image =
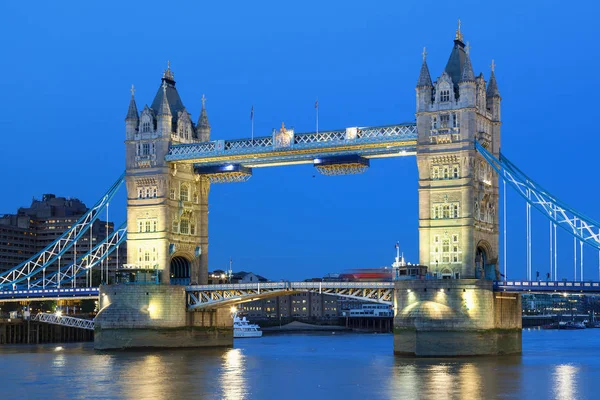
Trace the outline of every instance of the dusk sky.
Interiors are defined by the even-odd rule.
[[[450,54],[458,17],[466,41],[470,42],[473,69],[489,78],[491,60],[495,59],[497,80],[502,98],[502,151],[524,171],[566,203],[598,220],[598,150],[600,143],[597,104],[600,87],[598,75],[599,4],[594,1],[446,1],[305,1],[299,2],[266,1],[194,2],[164,1],[124,2],[4,2],[0,7],[0,32],[3,39],[0,88],[1,174],[0,214],[11,213],[46,193],[79,198],[91,207],[125,168],[125,117],[133,83],[138,109],[152,102],[169,59],[182,100],[196,122],[204,93],[214,140],[251,137],[250,108],[255,107],[255,136],[265,136],[282,122],[300,132],[315,131],[315,99],[319,100],[319,130],[415,121],[415,89],[425,45],[433,81],[441,75]],[[310,165],[255,169],[252,179],[246,183],[212,185],[209,200],[209,269],[225,268],[232,257],[234,270],[252,271],[271,279],[302,279],[352,268],[373,268],[392,264],[397,240],[409,261],[418,263],[418,212],[416,157],[371,160],[371,168],[364,174],[329,178],[320,174]],[[525,277],[525,203],[513,192],[508,195],[508,277]],[[533,272],[549,270],[548,222],[534,211]],[[559,277],[573,277],[573,239],[562,231],[559,240]],[[585,278],[598,278],[598,253],[590,248],[585,253]],[[110,209],[110,219],[120,224],[126,216],[124,189]]]

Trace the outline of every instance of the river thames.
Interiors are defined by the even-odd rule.
[[[223,349],[110,352],[95,352],[91,343],[30,346],[0,346],[0,399],[72,399],[76,398],[115,399],[265,399],[274,398],[297,399],[443,399],[540,398],[573,399],[597,398],[600,379],[600,329],[569,331],[526,329],[523,333],[523,354],[519,356],[464,358],[456,359],[406,359],[392,355],[392,334],[371,334],[337,333],[269,335],[259,339],[236,339],[234,348]]]

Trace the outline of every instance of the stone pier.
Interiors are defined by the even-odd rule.
[[[187,311],[185,287],[172,285],[109,285],[100,287],[100,310],[95,320],[94,348],[99,350],[137,348],[169,348],[233,346],[233,324],[231,315],[228,308],[194,312]]]
[[[396,281],[394,303],[396,312],[394,320],[394,353],[401,356],[438,357],[519,354],[522,348],[521,335],[521,295],[512,293],[493,292],[492,281],[475,279],[446,279],[442,280],[414,280]]]

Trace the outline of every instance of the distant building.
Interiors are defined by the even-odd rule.
[[[558,315],[567,317],[571,315],[577,315],[586,314],[592,311],[597,314],[600,310],[600,298],[597,296],[592,296],[564,295],[560,293],[554,293],[550,294],[522,294],[522,307],[523,315]]]
[[[30,206],[19,208],[16,214],[6,214],[0,216],[0,272],[10,269],[26,261],[52,243],[76,223],[88,210],[87,205],[75,198],[57,197],[53,194],[44,194],[41,200],[33,199]],[[71,264],[76,257],[80,257],[86,253],[114,231],[114,223],[96,220],[91,229],[91,233],[87,232],[78,240],[77,247],[73,246],[60,259],[61,267]],[[117,263],[117,257],[114,252],[108,259],[109,270],[114,274]],[[126,263],[126,247],[124,243],[119,249],[119,264]],[[48,268],[58,268],[58,261]]]
[[[251,272],[240,271],[240,272],[233,273],[231,279],[231,283],[249,283],[264,282],[268,282],[268,279],[265,278],[259,275],[255,274]]]
[[[309,321],[314,320],[337,320],[340,315],[337,296],[332,295],[307,292],[268,298],[240,304],[238,308],[246,314],[250,318],[256,320],[266,320],[293,319]]]

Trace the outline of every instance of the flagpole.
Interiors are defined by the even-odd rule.
[[[317,135],[319,131],[318,128],[318,121],[319,119],[318,114],[319,116],[318,110],[319,112],[318,97],[315,104],[316,112],[316,131]]]
[[[251,128],[252,142],[253,144],[254,128],[254,106],[252,106],[251,113]]]

